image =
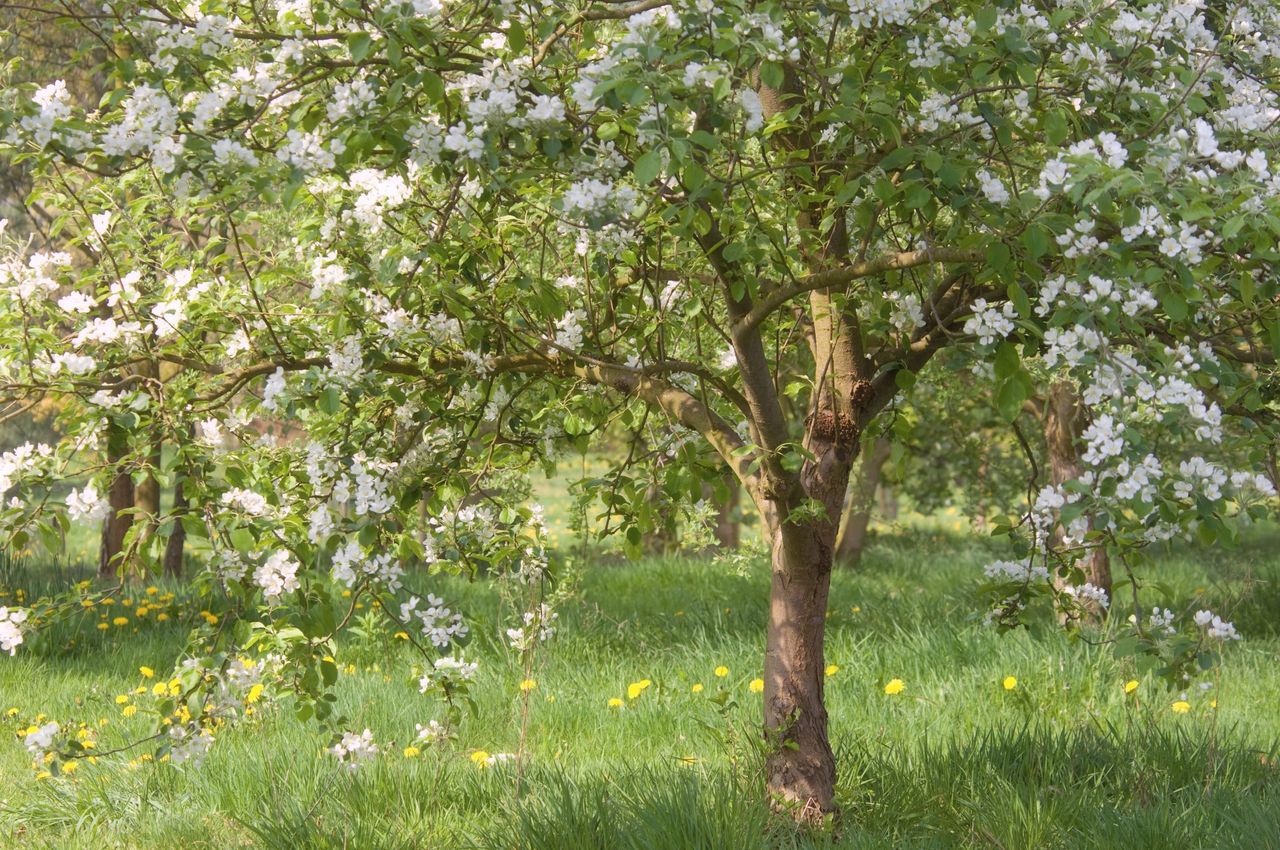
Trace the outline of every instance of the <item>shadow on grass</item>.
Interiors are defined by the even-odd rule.
[[[1220,731],[1216,744],[1177,728],[1148,727],[1131,731],[1028,729],[980,734],[974,739],[925,742],[900,750],[864,748],[860,757],[845,747],[840,795],[844,812],[833,833],[802,833],[767,812],[758,775],[739,781],[723,770],[641,770],[591,776],[536,772],[524,799],[503,798],[500,816],[470,836],[470,846],[484,850],[657,850],[663,848],[786,850],[793,848],[1153,848],[1280,848],[1280,777],[1274,746],[1262,752]]]

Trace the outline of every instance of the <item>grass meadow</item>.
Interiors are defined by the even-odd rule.
[[[465,712],[455,740],[405,755],[417,724],[439,715],[437,704],[418,693],[406,644],[372,626],[339,646],[339,703],[352,729],[371,728],[383,753],[359,772],[344,771],[324,749],[326,736],[282,707],[221,735],[201,768],[149,761],[145,746],[84,765],[72,777],[37,779],[19,737],[38,715],[92,728],[101,752],[148,733],[144,715],[125,716],[131,690],[149,684],[139,668],[167,671],[179,656],[188,627],[219,601],[179,585],[131,586],[105,610],[93,609],[0,661],[0,847],[105,850],[109,848],[620,848],[1207,848],[1280,848],[1280,535],[1258,528],[1234,551],[1174,547],[1162,555],[1168,605],[1178,610],[1210,606],[1234,619],[1246,639],[1229,648],[1213,689],[1186,693],[1187,712],[1171,709],[1183,695],[1137,675],[1104,647],[1067,638],[1047,613],[1031,629],[1002,635],[985,626],[973,593],[981,567],[997,551],[983,538],[915,527],[877,536],[860,569],[836,574],[829,613],[827,694],[840,769],[841,818],[826,832],[804,834],[767,813],[756,724],[768,577],[764,556],[690,555],[628,563],[603,553],[580,558],[566,576],[558,633],[527,673],[500,636],[513,611],[489,582],[412,575],[413,590],[436,592],[467,615],[473,632],[467,655],[481,662],[474,711]],[[0,578],[8,595],[65,579],[40,566],[10,564]],[[522,761],[485,768],[474,754],[522,751]],[[900,694],[884,692],[894,678],[904,683]]]

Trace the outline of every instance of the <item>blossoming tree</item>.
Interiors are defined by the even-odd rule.
[[[1047,486],[1010,530],[1021,554],[988,568],[998,621],[1009,625],[1037,592],[1109,603],[1074,565],[1096,547],[1136,572],[1144,545],[1195,529],[1205,540],[1231,535],[1228,514],[1260,510],[1272,487],[1264,476],[1225,467],[1227,456],[1258,463],[1271,445],[1275,401],[1260,380],[1280,335],[1277,306],[1280,15],[1269,0],[1216,3],[1124,0],[1003,3],[851,0],[826,4],[721,0],[544,3],[539,0],[206,0],[187,4],[116,0],[74,21],[111,51],[112,89],[91,115],[73,110],[60,83],[16,90],[0,112],[7,152],[34,167],[69,253],[39,252],[4,265],[0,373],[12,406],[53,395],[65,400],[67,437],[59,446],[23,447],[0,458],[4,530],[15,537],[106,517],[112,476],[156,474],[155,439],[176,444],[190,511],[156,518],[155,542],[178,522],[214,549],[213,572],[242,598],[237,628],[209,631],[216,653],[173,688],[175,699],[227,681],[230,646],[252,640],[276,646],[305,713],[327,714],[323,691],[337,673],[324,648],[345,619],[325,603],[329,575],[391,607],[407,562],[541,571],[536,515],[487,484],[554,458],[557,448],[606,426],[665,417],[693,437],[667,453],[689,465],[727,464],[757,507],[773,545],[762,697],[769,791],[810,817],[832,810],[835,767],[823,698],[823,630],[837,520],[861,434],[941,351],[984,378],[1008,420],[1048,381],[1070,381],[1091,411],[1078,476]],[[645,493],[620,477],[609,506],[636,536]],[[1155,651],[1167,620],[1144,616],[1135,599],[1132,639]],[[92,476],[61,508],[44,486],[69,471]],[[421,615],[427,644],[449,646],[453,619]],[[265,418],[289,422],[305,439],[271,439],[250,428]],[[1207,617],[1187,629],[1193,646],[1234,633]],[[450,655],[435,666],[447,692],[468,664]],[[9,650],[31,625],[9,611],[0,620]],[[133,532],[131,556],[153,561],[161,548]],[[200,735],[201,700],[186,713],[182,742]],[[352,732],[342,753],[368,749]]]

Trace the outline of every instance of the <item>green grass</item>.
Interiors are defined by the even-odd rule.
[[[602,558],[582,569],[581,586],[561,608],[560,632],[535,671],[522,778],[511,767],[481,770],[467,758],[473,750],[515,751],[519,745],[521,668],[497,636],[511,616],[492,585],[435,578],[412,581],[415,590],[433,590],[467,613],[475,636],[467,653],[482,662],[474,714],[465,715],[454,745],[407,760],[399,751],[438,709],[410,680],[411,657],[400,641],[342,648],[339,659],[360,669],[340,682],[341,708],[355,729],[371,728],[387,753],[353,776],[323,753],[323,734],[284,711],[222,735],[201,769],[106,759],[69,779],[36,781],[15,731],[41,712],[64,722],[108,720],[98,746],[106,748],[145,728],[121,717],[114,696],[140,684],[139,664],[164,670],[178,656],[188,619],[211,600],[180,603],[169,623],[96,630],[90,613],[67,648],[71,626],[0,662],[0,710],[17,707],[0,748],[0,847],[117,848],[665,848],[1280,848],[1280,634],[1277,538],[1260,532],[1230,552],[1182,548],[1162,559],[1172,607],[1221,607],[1247,637],[1228,651],[1215,693],[1191,692],[1192,712],[1177,716],[1168,707],[1177,696],[1144,679],[1136,708],[1120,688],[1133,673],[1101,648],[1067,640],[1047,617],[1030,630],[1001,636],[985,626],[971,594],[989,545],[969,538],[916,531],[878,539],[858,571],[835,576],[827,658],[841,669],[827,680],[832,733],[840,759],[841,821],[830,834],[805,836],[769,814],[761,798],[758,704],[747,683],[760,673],[768,580],[764,562],[693,557],[626,564]],[[620,711],[606,704],[644,677],[654,685]],[[885,696],[882,685],[893,677],[906,681],[901,696]],[[1012,692],[1000,685],[1009,674],[1019,679]]]

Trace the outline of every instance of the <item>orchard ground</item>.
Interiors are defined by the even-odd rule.
[[[371,729],[383,753],[359,772],[347,772],[325,751],[325,735],[285,710],[264,713],[257,724],[223,732],[202,768],[145,761],[146,746],[83,766],[70,778],[36,780],[18,735],[40,715],[94,727],[100,751],[147,733],[142,716],[128,717],[122,697],[172,668],[190,623],[217,604],[181,585],[138,585],[114,600],[110,613],[91,611],[12,659],[1,658],[0,847],[57,848],[753,848],[757,847],[1280,848],[1280,531],[1256,528],[1232,551],[1175,546],[1161,556],[1169,606],[1179,611],[1210,607],[1232,618],[1246,638],[1228,648],[1216,688],[1174,693],[1116,660],[1108,648],[1069,641],[1046,614],[1032,630],[1000,635],[985,625],[972,593],[982,566],[996,551],[986,540],[933,523],[879,535],[858,571],[836,574],[829,617],[827,694],[840,769],[842,818],[830,834],[799,835],[784,819],[770,818],[760,796],[759,697],[750,684],[760,675],[768,578],[766,557],[686,556],[629,563],[601,554],[584,558],[575,599],[560,606],[561,627],[530,678],[524,765],[483,766],[476,754],[518,751],[525,672],[499,636],[508,609],[488,583],[411,575],[410,587],[437,592],[467,615],[473,634],[467,655],[481,663],[474,712],[466,712],[454,742],[404,753],[436,705],[418,693],[406,644],[378,628],[341,645],[340,706],[352,729]],[[46,568],[10,569],[8,592],[47,580]]]

